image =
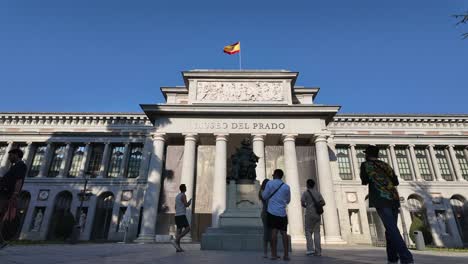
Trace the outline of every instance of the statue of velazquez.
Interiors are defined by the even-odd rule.
[[[239,183],[239,182],[248,183],[253,183],[256,178],[256,174],[255,169],[259,158],[255,155],[252,149],[250,139],[244,139],[241,144],[241,147],[237,149],[236,153],[231,156],[231,168],[230,179],[234,180]]]

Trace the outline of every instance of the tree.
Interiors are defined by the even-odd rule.
[[[454,18],[458,20],[457,24],[456,24],[457,26],[463,24],[468,24],[468,10],[466,13],[462,14],[453,15]],[[463,39],[467,39],[468,37],[468,32],[466,33],[464,33],[461,35]]]

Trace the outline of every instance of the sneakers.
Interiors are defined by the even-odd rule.
[[[174,239],[171,239],[170,242],[174,247],[176,250],[176,252],[183,252],[182,248],[178,245]]]
[[[316,252],[313,251],[306,251],[306,255],[309,256],[315,255],[313,254]]]

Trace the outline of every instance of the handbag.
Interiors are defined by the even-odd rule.
[[[318,215],[319,215],[323,214],[324,210],[323,211],[323,206],[316,201],[316,200],[310,191],[311,190],[307,190],[313,201],[314,205],[315,208]]]

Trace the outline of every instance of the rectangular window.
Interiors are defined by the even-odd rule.
[[[413,178],[411,169],[408,156],[407,154],[407,150],[404,148],[396,148],[395,151],[398,168],[400,177],[404,180],[409,181],[411,181]]]
[[[445,149],[435,149],[435,153],[438,165],[439,165],[440,172],[443,179],[447,181],[452,181],[454,180],[450,169]]]
[[[46,146],[42,146],[37,146],[35,150],[31,165],[28,176],[31,177],[35,177],[39,175],[41,166],[45,156]]]
[[[120,176],[123,159],[125,148],[123,145],[113,145],[111,149],[111,155],[109,163],[109,167],[107,176],[113,178]]]
[[[127,177],[130,178],[134,178],[138,177],[142,159],[143,155],[143,146],[139,144],[137,145],[132,145],[131,148],[128,163]]]
[[[355,148],[356,152],[356,156],[358,163],[359,167],[365,160],[365,155],[364,151],[366,149],[363,147],[357,147]]]
[[[55,177],[59,175],[62,164],[62,162],[64,162],[65,151],[66,147],[63,145],[59,145],[54,147],[53,154],[50,165],[48,173],[48,177]]]
[[[350,160],[349,151],[348,147],[344,147],[342,146],[336,148],[337,154],[336,153],[337,159],[337,161],[339,172],[341,179],[346,180],[352,180],[353,176],[352,175],[352,169]]]
[[[388,151],[386,147],[381,146],[381,147],[378,148],[380,149],[379,156],[379,160],[380,160],[390,165],[389,157],[388,155]]]
[[[97,177],[99,174],[102,161],[103,158],[104,146],[103,144],[94,144],[92,145],[91,146],[91,152],[89,164],[88,169],[89,174],[93,177]]]
[[[468,180],[468,157],[466,157],[463,149],[456,149],[455,151],[457,160],[459,164],[463,178],[466,180]]]
[[[75,145],[77,146],[73,146],[72,158],[71,160],[70,167],[68,175],[70,177],[75,177],[79,176],[81,164],[84,158],[84,154],[85,146],[81,145]]]
[[[416,148],[415,151],[416,158],[418,167],[422,178],[426,181],[432,181],[433,179],[428,158],[426,154],[426,149],[420,148]]]

